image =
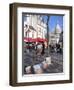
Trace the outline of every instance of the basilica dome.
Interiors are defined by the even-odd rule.
[[[62,30],[61,29],[60,25],[58,23],[55,28],[55,31],[53,31],[57,34],[60,34]]]

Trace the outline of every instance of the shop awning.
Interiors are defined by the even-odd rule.
[[[24,41],[27,42],[33,42],[33,39],[31,38],[24,38]]]
[[[47,39],[40,38],[36,38],[35,41],[38,42],[45,42],[46,41],[47,43]]]
[[[36,39],[30,38],[24,38],[24,41],[27,42],[45,42],[46,41],[47,43],[47,39],[39,38],[34,38]]]

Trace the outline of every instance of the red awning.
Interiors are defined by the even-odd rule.
[[[24,41],[27,42],[45,42],[46,41],[47,43],[47,39],[39,38],[31,39],[33,38],[24,38]]]
[[[39,38],[34,39],[35,42],[43,42],[47,41],[47,39]]]
[[[24,38],[24,41],[27,42],[33,42],[33,39],[31,38]]]

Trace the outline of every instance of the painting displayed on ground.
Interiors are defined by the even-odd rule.
[[[58,73],[62,73],[63,71],[63,15],[59,15],[49,14],[45,15],[47,14],[40,14],[26,13],[22,13],[22,75],[33,74],[47,74]]]

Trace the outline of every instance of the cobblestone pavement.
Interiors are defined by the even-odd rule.
[[[47,73],[59,73],[63,72],[63,55],[58,53],[52,53],[50,54],[51,58],[51,62],[52,62],[50,66],[49,64],[49,66],[46,70]]]
[[[47,69],[43,70],[43,73],[58,73],[63,72],[63,55],[59,53],[50,53],[51,60],[51,64],[49,65]],[[35,51],[31,51],[30,53],[24,53],[24,65],[25,67],[28,66],[39,64],[43,61],[44,61],[47,56],[47,50],[44,55],[36,55]]]

